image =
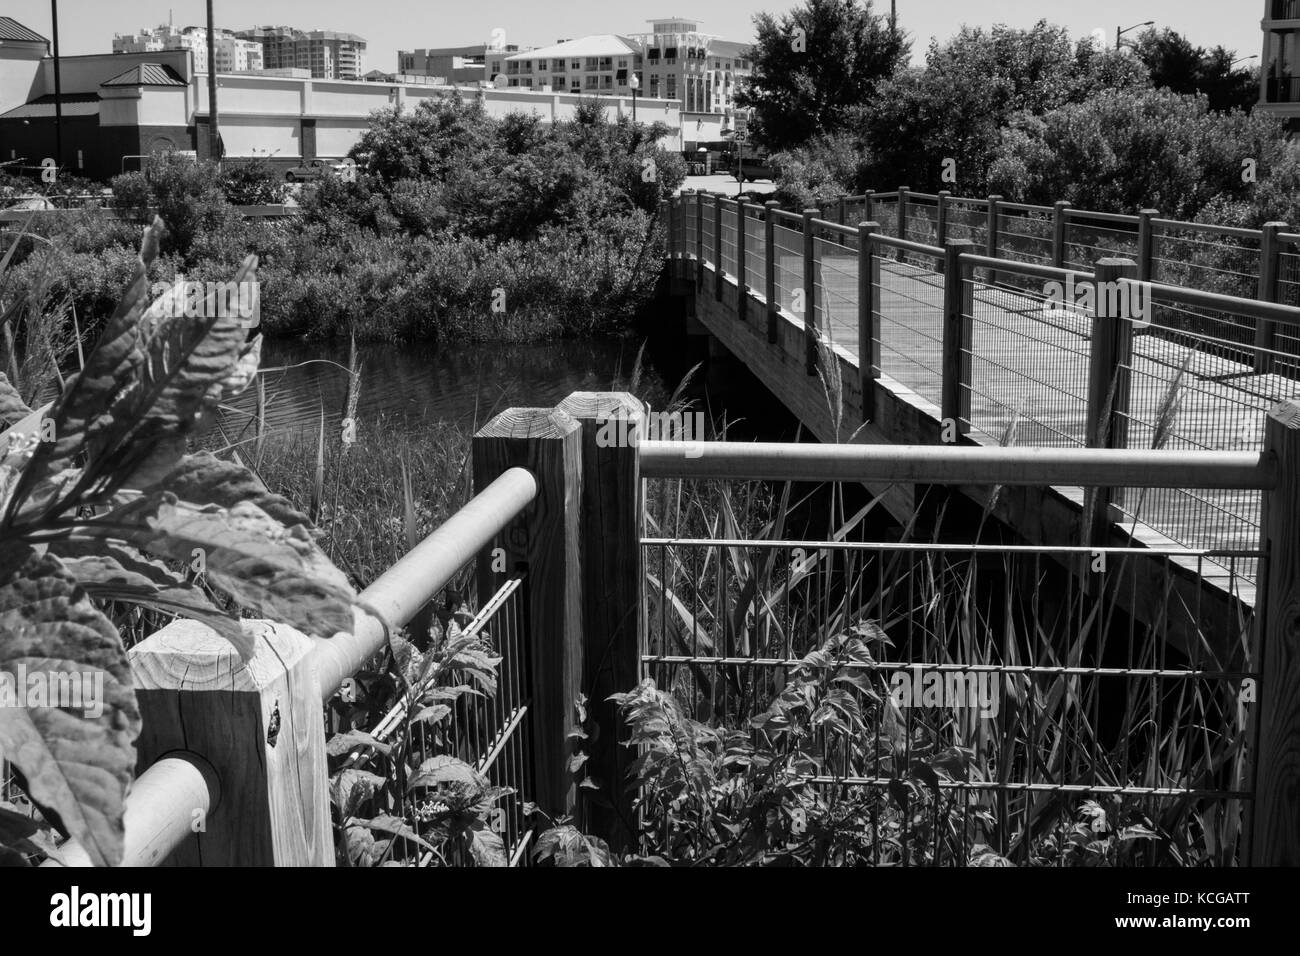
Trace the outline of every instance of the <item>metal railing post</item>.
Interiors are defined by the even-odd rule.
[[[875,316],[879,284],[879,259],[872,251],[872,236],[881,230],[877,222],[861,222],[858,227],[858,362],[862,396],[863,421],[874,421],[876,414],[876,383],[880,376],[879,351],[877,344],[878,332]]]
[[[1288,228],[1287,223],[1271,221],[1264,224],[1261,231],[1261,263],[1257,298],[1262,301],[1277,303],[1280,299],[1280,263],[1281,243],[1277,236]],[[1276,322],[1257,319],[1254,343],[1254,371],[1260,374],[1268,374],[1273,366],[1271,352],[1276,348]]]
[[[818,318],[816,308],[816,254],[813,221],[818,211],[813,208],[806,208],[803,212],[803,291],[802,299],[806,346],[806,366],[808,375],[816,374],[818,357]]]
[[[764,252],[765,260],[764,291],[766,307],[767,329],[768,342],[774,345],[777,341],[778,304],[776,293],[775,212],[779,207],[779,203],[770,199],[764,205],[765,247]]]
[[[945,247],[944,282],[944,327],[942,349],[942,401],[943,434],[952,433],[954,438],[968,434],[970,427],[971,406],[970,402],[973,296],[972,270],[961,261],[962,254],[974,252],[975,244],[969,240],[952,240]]]

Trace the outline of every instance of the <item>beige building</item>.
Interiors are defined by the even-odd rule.
[[[1300,41],[1300,0],[1265,0],[1262,23],[1263,41],[1260,75],[1261,87],[1258,109],[1284,118],[1292,130],[1300,129],[1300,61],[1297,56],[1297,45]]]
[[[257,43],[262,49],[264,67],[269,70],[306,69],[316,79],[360,80],[365,72],[365,56],[367,45],[365,39],[354,34],[329,31],[302,31],[288,26],[265,26],[236,33],[240,39]]]

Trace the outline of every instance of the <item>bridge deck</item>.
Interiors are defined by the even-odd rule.
[[[1084,446],[1091,319],[1081,312],[1048,307],[1040,295],[975,282],[971,320],[971,439],[982,444],[999,444],[1014,421],[1013,443],[1025,446]],[[1267,410],[1278,400],[1300,396],[1300,383],[1277,375],[1257,373],[1226,349],[1208,351],[1137,330],[1130,369],[1127,447],[1153,447],[1163,405],[1174,395],[1176,412],[1163,424],[1162,448],[1239,449],[1260,447]],[[938,419],[942,384],[943,276],[916,264],[882,259],[877,314],[881,373],[908,388]],[[1152,545],[1251,551],[1259,546],[1259,495],[1256,491],[1121,490],[1115,497],[1124,524],[1139,540]],[[856,361],[858,349],[858,266],[856,253],[837,257],[824,251],[819,257],[817,298],[826,337]],[[778,276],[800,277],[802,258],[780,250]],[[1221,563],[1234,565],[1239,585],[1254,578],[1253,560],[1224,557]],[[777,296],[783,311],[794,315],[788,289],[779,282]],[[1082,504],[1081,489],[1057,489],[1072,500]]]

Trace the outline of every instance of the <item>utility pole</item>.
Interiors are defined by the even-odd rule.
[[[210,157],[213,162],[219,164],[221,160],[221,153],[218,114],[215,48],[215,34],[213,0],[207,0],[206,6],[207,10],[208,93],[209,101]]]
[[[52,31],[53,37],[53,63],[55,95],[56,137],[56,161],[57,167],[61,173],[64,161],[63,142],[63,119],[61,97],[61,69],[59,37],[57,0],[51,0]]]

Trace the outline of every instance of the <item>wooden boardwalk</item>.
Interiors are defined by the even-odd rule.
[[[1014,445],[1074,447],[1085,445],[1091,318],[1081,312],[1049,307],[1040,296],[976,283],[971,328],[971,439],[981,444],[998,444],[1014,421]],[[1266,411],[1279,400],[1300,397],[1300,382],[1275,375],[1256,374],[1252,367],[1219,353],[1195,349],[1140,329],[1134,337],[1128,421],[1128,447],[1152,448],[1160,409],[1183,368],[1177,395],[1177,411],[1162,447],[1178,449],[1248,450],[1261,447]],[[881,262],[879,301],[879,359],[882,375],[910,389],[935,419],[940,416],[943,327],[943,276],[918,265],[886,259]],[[1259,548],[1259,492],[1159,490],[1127,490],[1116,496],[1126,527],[1133,525],[1136,538],[1150,545],[1249,551]],[[826,338],[856,359],[858,342],[858,264],[856,252],[844,256],[822,255],[818,271],[818,312]],[[781,310],[794,317],[788,288],[802,273],[802,258],[782,252],[777,256]],[[1237,571],[1253,579],[1254,563],[1237,561]],[[1081,489],[1057,489],[1073,500],[1083,502]]]

